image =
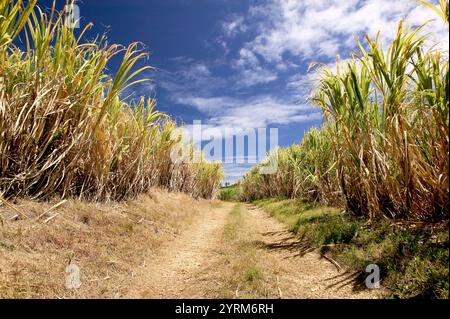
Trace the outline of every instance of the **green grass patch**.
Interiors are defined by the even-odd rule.
[[[225,225],[223,233],[224,237],[228,240],[233,240],[237,237],[238,233],[239,230],[242,225],[242,216],[241,212],[242,208],[240,202],[233,207],[229,214],[229,220],[227,224]]]
[[[300,199],[267,198],[267,199],[258,200],[253,203],[260,207],[261,207],[267,211],[273,216],[288,225],[291,231],[298,232],[301,224],[305,222],[311,224],[314,219],[321,218],[326,218],[327,216],[340,215],[340,210],[331,207],[319,206],[306,202]]]
[[[359,219],[334,208],[307,203],[299,199],[272,199],[255,200],[256,205],[262,208],[281,221],[287,224],[292,231],[308,240],[311,244],[325,252],[349,270],[365,272],[366,265],[377,264],[381,270],[382,285],[391,291],[390,297],[399,298],[449,298],[449,292],[449,244],[448,223],[437,225],[417,225],[413,224],[395,225],[386,219],[368,224],[367,219]]]
[[[222,272],[221,277],[221,284],[218,297],[227,299],[232,298],[258,298],[265,295],[266,289],[266,283],[264,279],[263,270],[254,240],[255,233],[253,232],[252,228],[247,225],[248,219],[245,217],[247,212],[242,203],[236,203],[229,213],[227,223],[224,228],[223,233],[223,241],[224,245],[223,254],[223,260],[219,263],[223,268],[218,267],[218,272]]]
[[[238,188],[239,188],[239,186],[235,184],[230,186],[220,188],[218,197],[220,200],[229,201],[238,201],[240,200],[239,196],[240,192]]]
[[[246,280],[252,282],[258,280],[263,279],[263,275],[260,269],[255,266],[252,266],[246,271],[245,276]]]

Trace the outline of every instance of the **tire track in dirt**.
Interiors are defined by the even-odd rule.
[[[145,266],[140,268],[135,277],[136,284],[130,290],[129,297],[136,298],[209,298],[222,295],[222,290],[232,276],[226,256],[229,243],[223,241],[223,234],[229,215],[236,203],[224,203],[218,207],[206,209],[175,239],[164,244],[156,255],[146,259]],[[285,225],[255,206],[249,205],[242,205],[244,221],[240,227],[239,233],[250,246],[257,250],[257,258],[264,274],[265,286],[265,294],[259,293],[253,297],[260,298],[379,298],[382,291],[357,290],[353,284],[354,276],[338,269],[300,238],[289,232]],[[234,249],[232,258],[237,261],[247,253],[241,249]]]
[[[219,257],[220,251],[216,248],[220,246],[220,239],[229,212],[234,205],[230,203],[221,203],[220,207],[208,209],[201,213],[175,240],[168,242],[162,246],[158,255],[150,259],[146,260],[146,267],[142,267],[137,277],[139,280],[138,287],[134,288],[131,297],[144,298],[203,298],[210,283],[204,281],[204,275],[205,271],[209,271],[211,263]]]
[[[282,298],[298,298],[302,299],[311,298],[379,298],[381,291],[365,290],[356,289],[357,285],[354,285],[355,275],[344,271],[339,271],[336,266],[324,258],[306,242],[288,230],[286,226],[255,206],[246,204],[248,215],[255,230],[258,234],[256,243],[259,248],[261,259],[265,259],[267,270],[277,269],[277,273],[273,274],[277,279]]]

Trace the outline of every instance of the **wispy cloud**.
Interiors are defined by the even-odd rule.
[[[226,177],[225,182],[235,183],[233,182],[235,182],[249,171],[254,165],[250,164],[224,164],[223,167],[225,174]]]
[[[184,96],[193,92],[209,95],[214,90],[224,86],[226,82],[226,80],[220,77],[212,75],[211,66],[209,62],[203,61],[199,62],[194,60],[182,57],[171,59],[175,67],[171,70],[159,70],[154,74],[157,86],[169,92],[173,97]]]
[[[244,16],[240,15],[233,14],[225,19],[225,20],[222,24],[222,28],[224,32],[227,37],[233,37],[240,33],[245,32],[247,29],[247,25],[244,24]]]
[[[266,127],[271,124],[288,125],[286,124],[311,122],[320,120],[322,117],[320,110],[309,104],[299,104],[285,101],[269,96],[258,96],[248,99],[238,99],[226,96],[206,98],[193,96],[177,100],[178,103],[191,106],[209,116],[208,124],[220,127],[255,128]]]
[[[258,26],[252,39],[248,41],[238,50],[235,64],[239,67],[244,78],[250,79],[246,84],[250,85],[262,83],[251,79],[256,78],[265,78],[260,76],[262,64],[267,73],[272,71],[271,76],[266,79],[277,79],[277,70],[289,69],[289,64],[299,60],[314,61],[312,60],[332,61],[338,53],[347,57],[356,46],[355,36],[361,36],[365,34],[374,37],[380,30],[382,42],[387,42],[393,37],[396,31],[397,24],[401,19],[405,19],[406,24],[418,26],[428,20],[435,19],[425,27],[424,32],[430,32],[435,36],[434,40],[444,46],[448,47],[448,30],[442,21],[430,10],[420,5],[414,0],[401,0],[397,1],[383,0],[306,0],[302,1],[292,0],[268,0],[250,7],[245,21],[240,21],[240,25],[253,25],[256,21]]]
[[[420,5],[414,0],[402,0],[398,1],[378,0],[359,1],[355,0],[343,1],[338,0],[312,1],[275,0],[266,5],[269,13],[267,17],[270,22],[253,41],[248,44],[250,49],[270,61],[281,61],[283,53],[289,53],[306,58],[314,58],[321,54],[332,58],[342,50],[353,48],[355,44],[354,36],[366,34],[373,37],[379,32],[386,42],[395,35],[397,23],[402,19],[406,19],[406,24],[418,25],[436,17],[432,11]],[[442,21],[431,22],[428,28],[433,30],[441,42],[445,29]]]
[[[259,58],[250,50],[246,48],[241,48],[239,52],[239,57],[235,59],[231,62],[231,66],[238,72],[235,77],[238,85],[246,87],[251,87],[258,84],[263,84],[271,82],[277,80],[278,76],[276,71],[265,68],[261,65]]]

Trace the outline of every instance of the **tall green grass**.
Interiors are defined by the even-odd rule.
[[[311,99],[324,112],[325,122],[320,131],[314,129],[306,133],[302,143],[276,152],[279,160],[278,173],[271,175],[259,175],[257,167],[245,177],[242,187],[244,199],[255,199],[268,196],[305,197],[333,204],[340,203],[354,214],[371,218],[381,217],[423,220],[437,220],[448,219],[449,197],[449,78],[448,53],[430,45],[428,35],[422,35],[423,26],[406,29],[401,21],[395,37],[386,50],[382,47],[379,35],[374,39],[367,37],[365,43],[358,42],[360,52],[347,62],[338,64],[337,72],[326,67],[321,67],[319,84]],[[433,7],[448,22],[448,1],[441,1],[441,8]]]
[[[127,47],[108,43],[105,37],[98,37],[92,41],[85,41],[83,36],[90,25],[77,34],[66,21],[70,18],[65,9],[58,13],[54,6],[50,13],[45,13],[36,5],[36,1],[7,0],[0,2],[0,196],[27,196],[35,198],[48,198],[56,195],[95,199],[125,199],[146,191],[155,186],[188,193],[196,197],[215,197],[222,175],[221,165],[203,160],[199,163],[178,163],[171,160],[171,149],[180,140],[172,134],[177,127],[175,122],[155,109],[156,100],[143,98],[131,102],[121,97],[125,90],[144,80],[138,77],[148,66],[140,68],[135,67],[146,55],[135,42]],[[117,72],[113,77],[107,71],[108,62],[116,56],[123,57]],[[16,44],[20,37],[26,48],[21,50]]]

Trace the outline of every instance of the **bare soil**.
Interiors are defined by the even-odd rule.
[[[365,289],[356,274],[346,271],[334,264],[332,260],[328,260],[315,250],[309,246],[307,242],[294,235],[281,223],[256,207],[247,205],[247,211],[257,233],[260,258],[266,260],[266,265],[272,265],[271,269],[278,269],[278,282],[281,298],[356,298],[360,299],[375,298],[382,296],[382,291],[377,291]]]
[[[219,207],[205,209],[195,222],[185,228],[181,234],[174,240],[163,245],[158,254],[149,258],[146,263],[147,267],[143,268],[140,273],[144,280],[137,280],[136,287],[130,297],[157,298],[201,298],[206,296],[205,292],[209,290],[214,283],[203,280],[209,271],[214,271],[210,266],[220,257],[221,251],[220,235],[226,222],[226,218],[232,206],[228,203],[224,203]]]

